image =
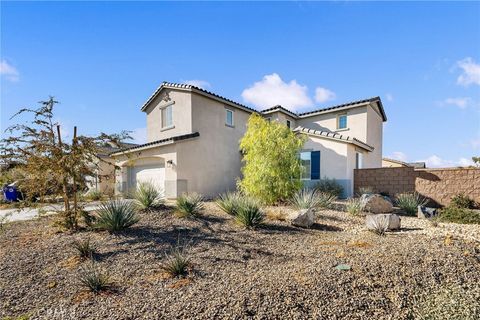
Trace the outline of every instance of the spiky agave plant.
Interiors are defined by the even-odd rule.
[[[246,199],[242,201],[235,214],[235,221],[246,228],[254,228],[262,223],[265,219],[265,215],[256,201],[252,199]]]
[[[90,264],[82,268],[79,275],[79,279],[80,283],[86,287],[91,291],[95,293],[99,293],[100,291],[107,290],[111,285],[111,283],[109,275],[98,268],[95,262],[92,261]]]
[[[176,203],[176,212],[177,216],[182,217],[195,217],[199,216],[201,211],[203,208],[203,197],[195,192],[191,194],[184,194],[177,198]]]
[[[95,228],[112,232],[120,231],[130,227],[139,221],[134,203],[128,201],[122,200],[115,200],[102,203],[97,211],[98,216],[95,223]]]
[[[88,238],[84,240],[77,240],[72,243],[73,248],[76,250],[80,258],[85,259],[92,259],[93,256],[97,249],[95,244],[91,242],[92,241]]]
[[[223,211],[228,214],[234,217],[236,213],[238,208],[245,199],[245,196],[244,196],[238,192],[227,192],[229,193],[221,194],[219,197],[216,201],[216,203],[221,209]]]
[[[348,198],[346,204],[346,211],[351,214],[353,215],[357,215],[361,213],[363,210],[363,205],[362,201],[358,198]]]
[[[133,194],[135,204],[139,209],[144,210],[152,210],[157,208],[164,203],[163,191],[158,189],[153,183],[149,182],[140,182],[137,187]]]
[[[191,266],[190,259],[186,253],[184,248],[178,245],[171,249],[171,251],[165,255],[164,261],[161,266],[160,266],[162,270],[168,274],[173,277],[183,277],[187,275],[190,264]]]
[[[414,215],[417,211],[418,206],[423,206],[428,202],[427,199],[422,196],[419,193],[415,192],[413,193],[405,193],[397,195],[396,199],[396,203],[398,207],[402,209],[403,211],[409,215]]]

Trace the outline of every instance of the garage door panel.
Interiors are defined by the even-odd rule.
[[[150,165],[136,166],[132,168],[131,181],[131,186],[138,186],[139,183],[146,182],[151,183],[161,190],[164,190],[165,178],[165,169],[163,163],[158,165]]]

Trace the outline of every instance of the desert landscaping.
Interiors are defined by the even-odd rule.
[[[196,217],[179,217],[172,202],[157,209],[140,211],[139,222],[124,230],[113,233],[85,229],[79,232],[62,231],[55,222],[59,218],[51,216],[25,222],[16,222],[5,225],[0,236],[0,302],[0,319],[178,319],[187,318],[210,319],[214,318],[225,319],[250,318],[255,319],[306,318],[331,319],[431,319],[434,314],[439,319],[474,319],[480,313],[480,262],[479,225],[463,225],[430,221],[400,214],[402,226],[400,230],[379,235],[366,229],[363,215],[355,216],[341,210],[345,202],[336,202],[331,209],[316,209],[315,222],[310,228],[295,227],[285,218],[291,208],[279,206],[265,207],[266,220],[254,228],[244,228],[214,202],[208,200]],[[95,293],[82,284],[80,275],[93,264],[110,278],[108,288]],[[189,258],[185,275],[171,276],[162,268],[172,248],[181,248],[181,254]],[[88,239],[96,249],[89,259],[81,259],[72,243]]]

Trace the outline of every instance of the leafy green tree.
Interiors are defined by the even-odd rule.
[[[247,126],[247,130],[240,142],[240,148],[243,153],[244,166],[242,167],[243,179],[238,184],[241,190],[247,194],[267,204],[272,204],[290,199],[293,194],[301,188],[302,184],[300,177],[302,172],[302,168],[299,157],[299,153],[305,141],[305,137],[298,135],[293,132],[286,126],[275,121],[270,122],[266,120],[258,114],[252,114],[249,119]]]

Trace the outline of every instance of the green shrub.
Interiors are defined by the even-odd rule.
[[[397,195],[396,199],[396,203],[398,207],[402,209],[406,214],[410,215],[414,215],[417,213],[418,207],[419,206],[424,206],[428,201],[418,193],[414,192],[415,193],[405,193]]]
[[[136,211],[135,205],[131,202],[123,200],[116,200],[102,203],[97,211],[97,217],[94,226],[97,229],[106,230],[112,232],[120,231],[129,227],[133,225],[139,221]]]
[[[327,208],[331,206],[333,202],[337,197],[329,193],[318,192],[317,190],[303,189],[294,194],[291,202],[294,207],[298,209],[323,208]]]
[[[449,206],[440,210],[439,217],[438,215],[438,220],[442,222],[450,222],[464,224],[480,224],[480,211],[472,210],[464,208],[461,208],[453,206]]]
[[[335,179],[331,179],[324,177],[323,179],[318,182],[315,186],[316,190],[323,193],[327,193],[333,195],[337,197],[341,196],[342,192],[343,192],[343,188]]]
[[[358,198],[348,198],[346,204],[346,211],[351,214],[354,215],[359,215],[363,210],[363,205],[362,201]]]
[[[195,217],[199,216],[201,211],[203,208],[203,198],[201,195],[194,193],[190,194],[184,194],[176,199],[176,212],[179,217]]]
[[[110,277],[105,273],[100,270],[93,261],[87,267],[83,267],[80,273],[79,278],[80,282],[91,291],[95,293],[99,293],[100,291],[107,290],[111,284]]]
[[[87,239],[85,240],[77,240],[72,243],[72,245],[77,252],[80,258],[86,259],[92,259],[93,255],[96,251],[96,246],[89,240],[91,239]]]
[[[185,253],[185,249],[178,246],[172,249],[170,253],[165,256],[165,262],[161,265],[161,269],[168,274],[173,277],[182,277],[186,275],[191,264],[190,259]]]
[[[235,216],[237,209],[245,199],[245,196],[237,192],[230,192],[220,195],[219,197],[216,201],[216,204],[226,213],[230,215]]]
[[[99,191],[101,190],[94,189],[90,189],[92,190],[88,191],[86,195],[83,196],[88,200],[93,201],[98,201],[102,199],[103,197],[103,192]]]
[[[453,206],[458,208],[473,209],[475,206],[475,201],[473,200],[463,193],[460,193],[451,198],[450,206]]]
[[[144,210],[152,210],[157,208],[164,204],[163,192],[159,191],[156,186],[149,182],[142,182],[138,184],[136,191],[134,191],[133,196],[135,203],[139,209]]]
[[[264,221],[265,215],[256,201],[250,200],[248,201],[243,201],[241,205],[238,208],[235,217],[235,221],[239,224],[247,228],[254,228],[259,225]]]
[[[250,117],[247,124],[247,130],[240,142],[240,149],[243,155],[244,164],[242,168],[243,179],[238,183],[241,190],[247,195],[269,205],[290,199],[296,191],[300,189],[302,185],[300,178],[303,170],[299,157],[300,152],[305,140],[305,135],[298,135],[286,126],[275,121],[268,122],[260,115],[253,113]]]

